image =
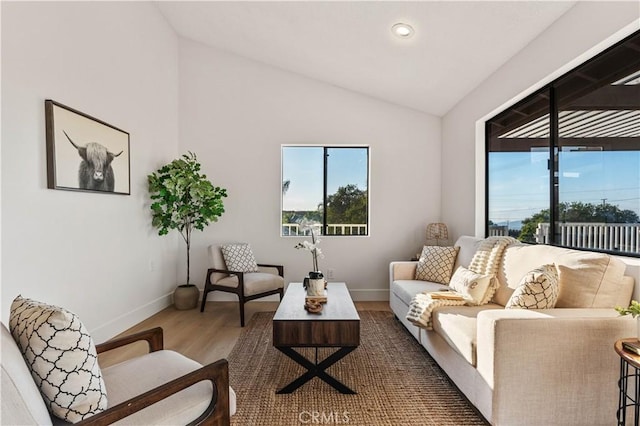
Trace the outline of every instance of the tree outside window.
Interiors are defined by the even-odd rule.
[[[369,148],[364,146],[282,146],[282,216],[281,231],[283,236],[305,235],[305,231],[299,225],[303,222],[309,224],[321,235],[346,235],[357,236],[368,235],[369,202],[368,189],[369,163]]]

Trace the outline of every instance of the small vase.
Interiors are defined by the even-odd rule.
[[[174,305],[176,309],[181,310],[187,310],[195,308],[197,305],[199,297],[199,290],[195,285],[191,284],[186,284],[184,285],[180,285],[175,289],[173,297],[174,301]]]
[[[308,297],[319,297],[324,296],[325,282],[322,272],[318,271],[312,271],[314,272],[309,272],[309,276],[304,279],[304,286]]]
[[[309,284],[309,280],[314,279],[323,279],[323,275],[321,271],[312,271],[308,273],[308,276],[303,279],[303,286],[306,290],[307,289]]]
[[[312,279],[323,279],[323,273],[320,271],[311,271],[313,272],[309,272],[309,278]]]
[[[637,325],[637,337],[639,341],[640,339],[640,316],[638,316],[636,317]]]

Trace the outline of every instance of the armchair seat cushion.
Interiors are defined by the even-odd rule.
[[[257,272],[253,273],[244,273],[244,296],[250,296],[272,290],[275,290],[280,288],[284,288],[284,278],[278,275],[261,272]],[[216,284],[228,287],[238,287],[238,277],[234,275],[230,275],[217,281]]]
[[[161,350],[128,360],[102,370],[103,376],[109,396],[109,407],[114,406],[118,404],[202,367],[202,365],[176,352],[168,350]],[[197,418],[208,406],[213,391],[211,383],[207,381],[202,381],[182,391],[127,417],[117,424],[142,425],[167,425],[186,424]],[[230,416],[236,412],[236,396],[233,390],[229,387],[229,402]]]

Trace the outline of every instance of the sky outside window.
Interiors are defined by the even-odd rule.
[[[289,187],[285,194],[283,194],[283,204],[282,209],[286,211],[298,211],[317,210],[318,204],[322,202],[323,194],[323,147],[282,147],[283,182],[289,181]]]
[[[640,215],[640,151],[590,151],[578,152],[560,152],[559,163],[560,171],[559,176],[560,202],[567,202],[580,201],[585,203],[596,204],[605,203],[617,206],[622,210],[632,210]]]
[[[549,207],[549,172],[547,167],[549,155],[547,150],[540,152],[489,152],[489,219],[496,224],[514,226],[518,227],[521,220]]]
[[[622,210],[630,210],[640,214],[640,151],[600,151],[574,152],[566,151],[559,154],[559,174],[560,202],[580,202],[593,204],[606,203],[618,206]],[[490,152],[489,157],[489,169],[490,205],[489,218],[495,223],[503,225],[518,225],[521,220],[548,208],[549,190],[549,173],[547,167],[548,152]]]
[[[289,181],[289,188],[283,196],[283,203],[282,210],[287,211],[302,211],[317,210],[323,199],[323,169],[324,165],[323,156],[324,151],[323,147],[312,147],[308,146],[300,147],[288,146],[282,148],[283,181]],[[329,167],[327,176],[328,194],[335,193],[339,187],[354,183],[361,190],[367,190],[368,168],[367,150],[361,147],[345,148],[328,148],[329,158]]]

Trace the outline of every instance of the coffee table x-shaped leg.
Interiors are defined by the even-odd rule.
[[[342,347],[320,362],[318,364],[317,356],[318,347],[315,347],[316,353],[316,361],[312,362],[298,352],[293,347],[285,346],[277,346],[276,348],[303,367],[308,371],[275,393],[280,394],[286,394],[291,393],[313,378],[318,377],[343,394],[353,394],[357,393],[326,372],[326,369],[330,367],[338,361],[357,348],[357,346]]]

